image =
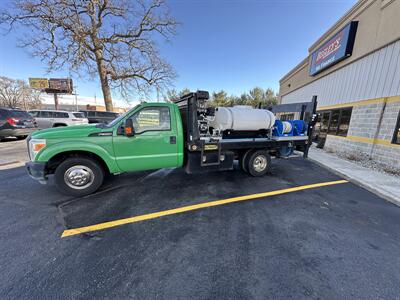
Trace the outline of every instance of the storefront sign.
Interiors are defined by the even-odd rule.
[[[315,51],[312,54],[309,74],[313,76],[322,71],[337,63],[342,60],[352,55],[353,47],[355,39],[357,29],[358,21],[353,21],[348,24],[340,31],[334,36]]]

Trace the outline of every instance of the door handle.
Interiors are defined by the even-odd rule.
[[[170,144],[176,144],[176,136],[170,136]]]

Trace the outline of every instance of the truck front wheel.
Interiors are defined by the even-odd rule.
[[[102,185],[104,178],[104,172],[101,166],[94,160],[84,157],[71,157],[62,162],[55,170],[55,184],[59,191],[65,194],[78,197],[87,195],[95,192]]]
[[[270,169],[271,165],[271,158],[267,151],[261,150],[256,150],[258,151],[251,152],[248,156],[246,160],[247,162],[247,169],[249,174],[256,177],[265,175]]]

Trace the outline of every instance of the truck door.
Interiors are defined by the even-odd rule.
[[[169,107],[165,106],[149,106],[143,108],[130,117],[133,123],[135,131],[135,135],[130,137],[121,134],[113,137],[113,143],[114,151],[117,163],[120,169],[124,171],[137,171],[173,167],[178,167],[178,158],[177,133],[176,122],[171,122],[171,112]]]

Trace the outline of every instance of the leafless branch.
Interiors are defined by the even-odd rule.
[[[24,31],[20,46],[29,49],[32,55],[39,58],[48,65],[48,71],[66,69],[73,72],[87,74],[92,77],[97,74],[100,80],[107,109],[112,109],[111,88],[124,89],[125,93],[142,92],[155,87],[160,89],[170,84],[176,75],[171,66],[160,57],[155,41],[158,35],[167,41],[174,36],[178,22],[168,13],[164,0],[15,0],[12,8],[0,12],[0,25],[8,31],[21,27],[30,29]]]

